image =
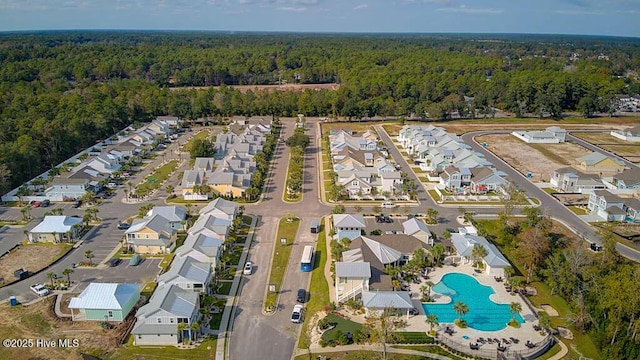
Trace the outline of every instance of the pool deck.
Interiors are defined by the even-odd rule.
[[[445,338],[461,344],[475,344],[478,338],[506,339],[515,338],[520,340],[518,344],[506,345],[508,350],[527,350],[526,342],[538,343],[544,340],[546,335],[541,335],[538,331],[534,330],[533,325],[538,323],[536,315],[523,300],[519,294],[512,295],[505,290],[504,282],[497,282],[494,277],[483,273],[475,273],[474,268],[469,264],[463,264],[456,266],[446,265],[432,269],[427,280],[422,279],[420,284],[410,284],[412,301],[419,314],[406,318],[408,325],[403,331],[429,331],[431,326],[425,321],[426,317],[422,306],[420,288],[430,280],[434,285],[438,283],[444,275],[451,273],[459,273],[473,276],[481,284],[489,286],[496,292],[489,298],[497,304],[509,304],[513,302],[519,302],[522,307],[521,317],[526,321],[518,328],[507,326],[503,330],[494,331],[482,331],[470,328],[461,329],[452,323],[442,323],[433,329],[437,331],[439,338]],[[432,291],[431,295],[437,303],[450,303],[450,297],[437,294]],[[496,350],[498,345],[494,342],[493,344],[479,344],[481,350]],[[365,322],[364,315],[348,314],[351,320],[361,323]],[[455,331],[451,336],[444,332],[448,326]]]

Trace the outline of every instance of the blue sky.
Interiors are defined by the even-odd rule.
[[[426,32],[515,33],[539,33],[605,35],[640,37],[640,0],[382,0],[0,0],[0,31],[79,29],[205,30],[234,31],[350,32]]]

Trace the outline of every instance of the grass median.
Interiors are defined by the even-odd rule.
[[[160,188],[164,181],[166,181],[177,168],[178,164],[177,160],[172,160],[161,166],[155,169],[151,175],[147,177],[145,181],[137,186],[135,192],[139,194],[144,193],[148,194],[151,191]]]
[[[272,259],[270,275],[268,284],[275,285],[275,292],[268,292],[265,298],[265,307],[276,306],[277,295],[281,288],[282,281],[286,270],[292,248],[292,245],[300,223],[300,219],[296,218],[292,218],[290,222],[288,217],[284,217],[280,219],[277,235],[275,240],[276,242]],[[281,239],[286,239],[286,243],[284,245],[281,243]]]

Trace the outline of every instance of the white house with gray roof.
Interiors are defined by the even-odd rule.
[[[560,143],[565,141],[566,135],[566,130],[555,126],[551,126],[542,131],[538,130],[528,131],[516,131],[512,132],[512,135],[528,143]]]
[[[189,234],[185,240],[183,245],[176,249],[175,253],[177,257],[191,257],[198,261],[210,264],[212,269],[215,269],[224,248],[223,241],[217,238],[209,236],[203,233],[197,234]]]
[[[188,234],[192,235],[203,234],[211,237],[216,238],[224,242],[228,236],[230,231],[231,225],[231,221],[224,218],[221,218],[211,214],[207,214],[205,215],[201,215],[191,228],[188,230]]]
[[[429,245],[433,245],[433,237],[431,236],[431,232],[425,223],[421,220],[415,217],[409,219],[402,223],[403,228],[406,235],[412,236]]]
[[[347,239],[352,240],[361,235],[363,229],[366,228],[366,224],[365,220],[363,216],[359,214],[333,214],[333,225],[337,236],[338,242],[344,238],[349,238]]]
[[[457,253],[465,263],[474,261],[472,253],[475,246],[482,246],[487,250],[487,254],[482,260],[485,267],[485,272],[491,276],[504,276],[504,269],[511,266],[507,259],[503,256],[496,246],[490,243],[486,238],[477,235],[477,231],[472,227],[468,227],[459,229],[458,233],[452,233],[451,241]]]
[[[156,345],[167,346],[182,343],[184,339],[194,339],[194,334],[191,325],[199,321],[201,316],[199,312],[200,306],[198,293],[191,290],[185,290],[175,285],[165,284],[157,287],[150,299],[149,303],[141,307],[136,314],[137,320],[131,332],[134,338],[134,345],[138,346],[147,345]],[[187,329],[180,331],[177,326],[182,323],[187,324]]]
[[[371,277],[371,268],[369,262],[358,261],[354,262],[335,262],[335,284],[336,298],[338,303],[342,303],[348,300],[357,298],[364,291],[369,291],[369,280]]]
[[[379,291],[371,292],[367,291],[362,293],[362,303],[365,310],[365,317],[375,316],[386,309],[392,309],[401,313],[405,313],[408,319],[410,310],[415,309],[408,292],[402,291]]]
[[[44,217],[40,223],[28,232],[28,238],[30,243],[49,242],[58,243],[76,240],[81,229],[82,219],[77,217],[65,216],[60,215],[56,216],[49,215]]]
[[[212,201],[206,206],[199,211],[199,215],[213,215],[217,217],[226,219],[231,221],[235,219],[238,213],[239,207],[238,203],[221,198],[217,198]]]
[[[151,217],[142,219],[135,219],[130,228],[125,231],[126,245],[130,251],[140,254],[163,254],[171,252],[175,246],[176,230],[171,227],[169,220],[160,215],[156,214]]]
[[[157,280],[158,284],[172,284],[184,289],[199,292],[209,293],[209,286],[212,276],[212,271],[211,264],[205,262],[201,262],[189,256],[184,257],[175,257],[168,271],[159,276]]]
[[[634,126],[634,127],[623,130],[614,130],[610,132],[611,136],[627,141],[632,142],[640,142],[640,125],[639,125]]]
[[[147,213],[146,217],[150,218],[156,215],[160,215],[169,221],[171,228],[175,230],[186,230],[186,211],[184,208],[175,206],[155,206]]]

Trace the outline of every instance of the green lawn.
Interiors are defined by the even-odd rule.
[[[209,325],[210,329],[214,330],[218,330],[220,326],[222,318],[223,313],[222,312],[220,313],[215,313],[211,314],[211,319],[209,323]]]
[[[155,347],[139,347],[133,345],[133,337],[129,336],[128,342],[119,348],[109,359],[124,360],[138,359],[153,360],[168,360],[199,359],[213,359],[216,351],[216,347],[217,337],[212,339],[207,340],[200,344],[197,348],[188,350],[179,349],[171,346],[163,347],[153,346]]]
[[[321,227],[322,231],[318,234],[318,239],[316,245],[316,255],[314,259],[314,267],[311,276],[311,282],[308,297],[308,301],[306,305],[303,329],[305,329],[309,326],[309,323],[316,313],[323,310],[324,306],[328,305],[330,301],[329,294],[329,287],[326,279],[324,275],[324,268],[327,261],[327,252],[324,218],[321,223]],[[304,330],[300,334],[299,348],[306,348],[308,338]]]
[[[528,198],[536,205],[540,205],[541,203],[539,199],[531,197],[532,198]]]
[[[277,293],[280,289],[289,258],[292,248],[292,244],[298,229],[301,220],[297,218],[291,222],[287,222],[287,218],[285,217],[280,220],[277,235],[275,240],[276,244],[274,248],[273,259],[271,266],[271,271],[269,280],[269,284],[275,284],[276,292],[274,293],[269,292],[266,297],[265,301],[265,305],[270,304],[276,304]],[[281,238],[286,238],[286,245],[281,245],[280,241]]]
[[[210,132],[206,130],[202,130],[204,131],[201,131],[195,135],[186,143],[185,144],[183,149],[187,152],[189,151],[191,145],[195,139],[205,139],[210,136]]]
[[[357,330],[362,330],[363,325],[343,318],[334,314],[330,314],[325,317],[329,322],[333,322],[337,323],[336,327],[332,329],[325,331],[322,335],[322,339],[326,341],[331,340],[335,332],[339,330],[343,333],[351,332],[353,334]]]
[[[408,349],[418,351],[445,356],[449,359],[454,360],[460,360],[464,359],[448,352],[447,350],[436,345],[391,345],[392,348],[404,349]]]
[[[216,290],[216,294],[223,295],[229,295],[231,289],[232,283],[233,282],[227,281],[220,281],[217,289]]]
[[[567,208],[571,210],[574,214],[579,215],[585,215],[589,213],[584,209],[576,206],[567,206]]]
[[[552,188],[541,188],[541,189],[549,194],[557,193],[557,190],[556,190]]]
[[[135,190],[136,193],[148,193],[153,190],[160,188],[163,182],[167,180],[176,169],[178,165],[178,160],[173,160],[168,162],[164,165],[154,170],[152,174],[146,178],[145,182],[138,185]]]
[[[434,201],[440,201],[441,199],[440,195],[435,191],[437,190],[428,190],[429,195],[431,196]]]

